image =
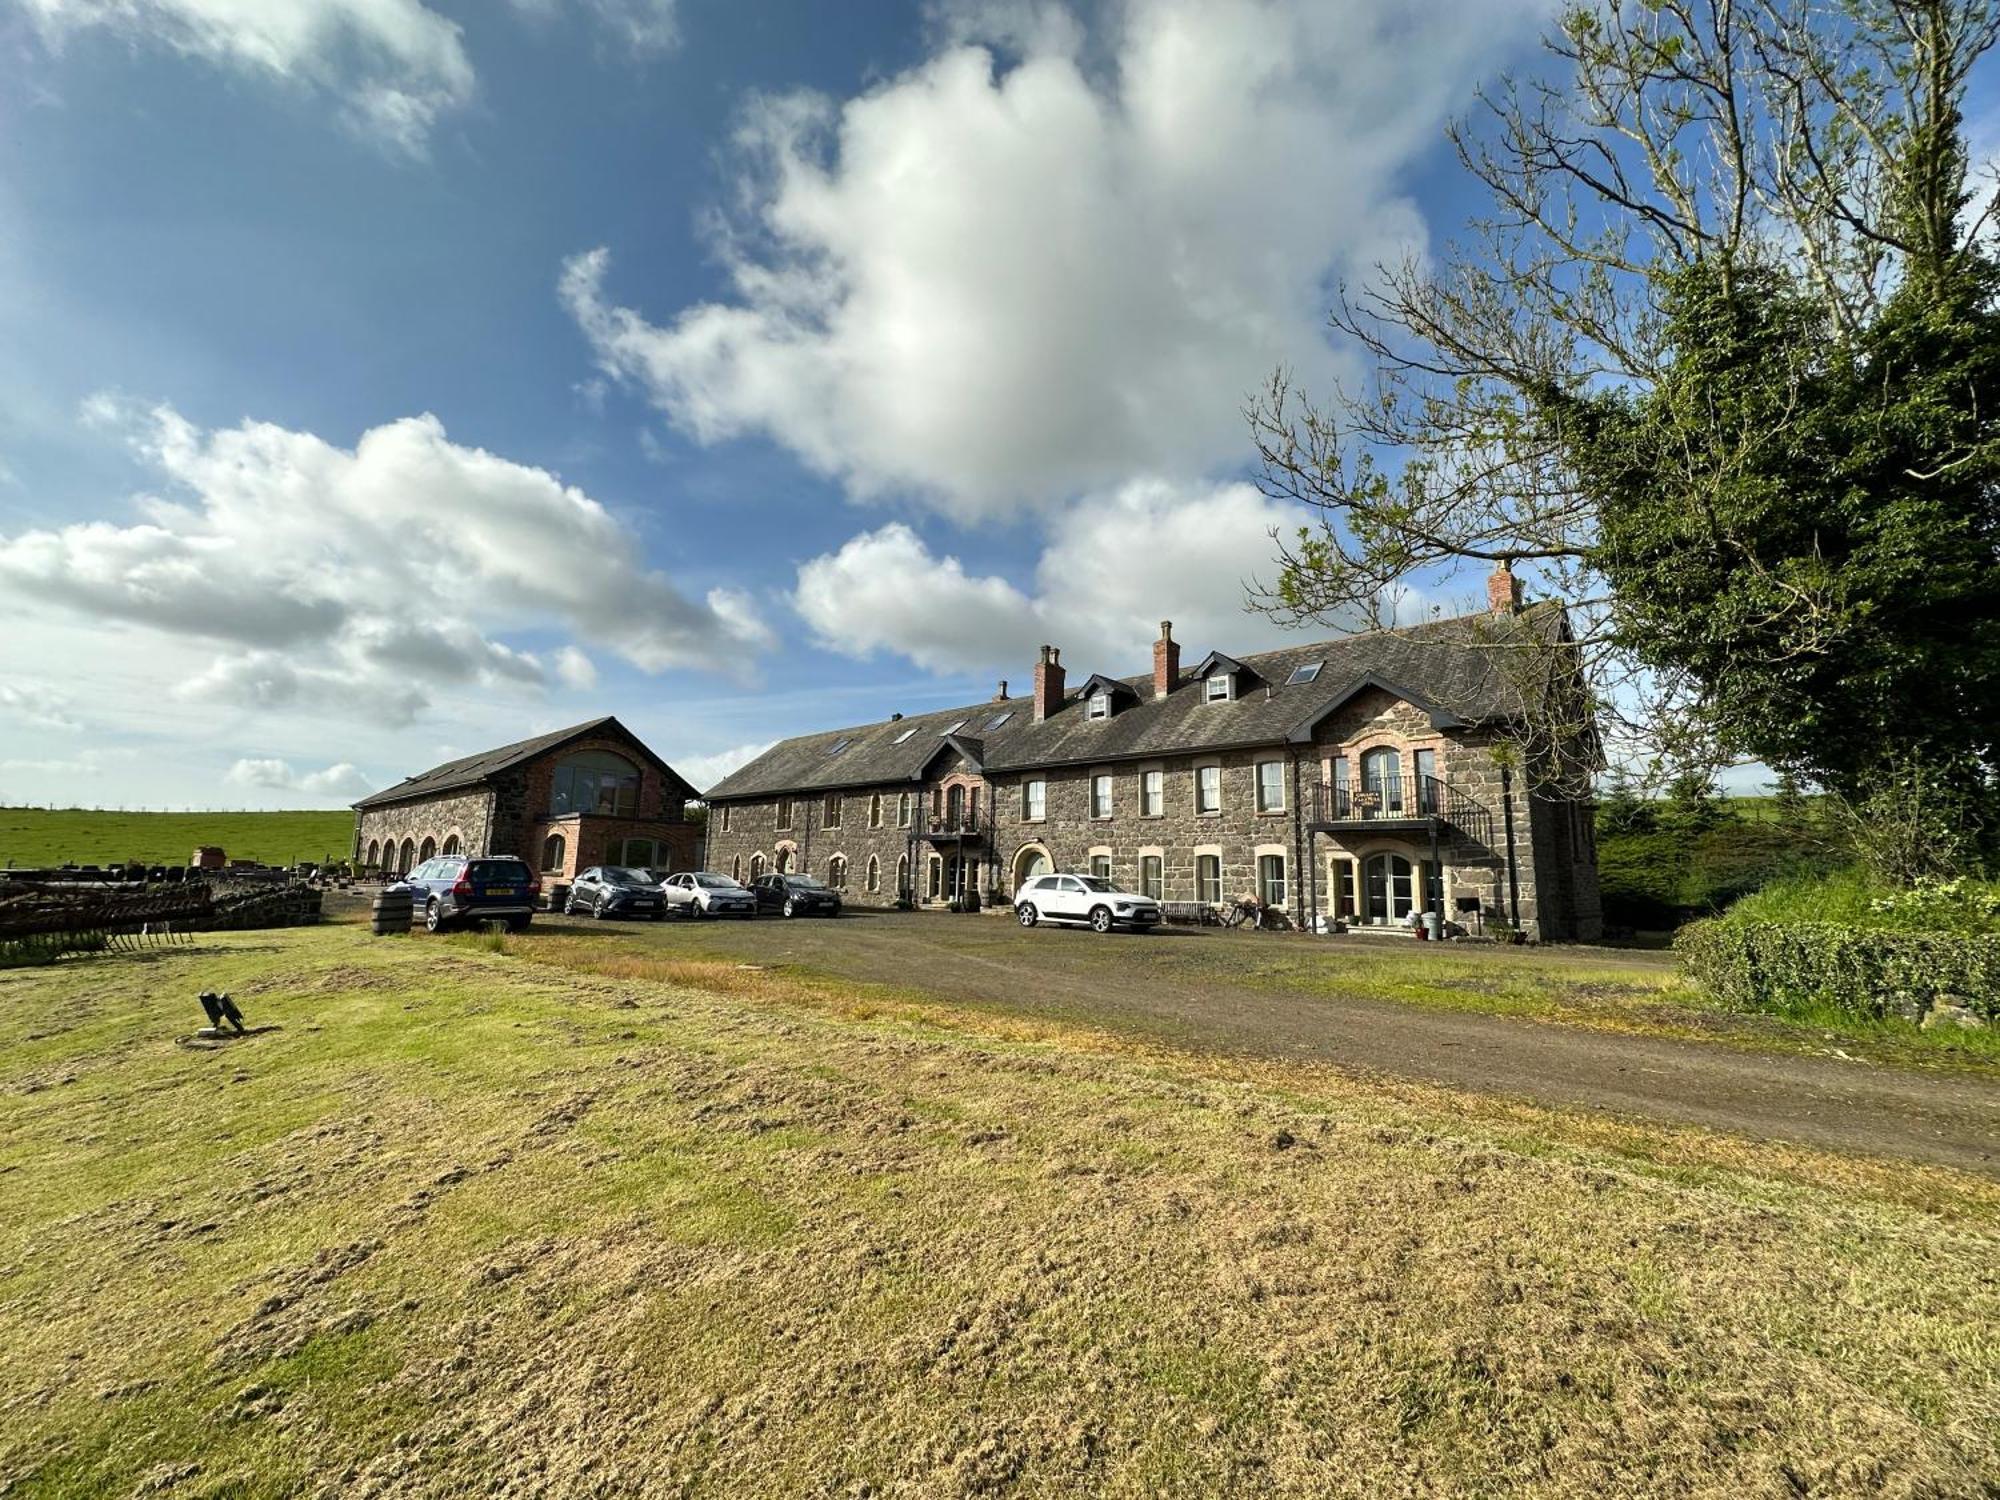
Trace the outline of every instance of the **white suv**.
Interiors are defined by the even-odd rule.
[[[1121,890],[1109,880],[1093,876],[1056,874],[1037,876],[1025,882],[1015,893],[1014,908],[1021,927],[1034,927],[1040,920],[1086,922],[1098,933],[1108,933],[1119,925],[1143,931],[1161,922],[1163,914],[1159,902],[1149,897]]]

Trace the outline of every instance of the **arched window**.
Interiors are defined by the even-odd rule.
[[[764,868],[764,857],[760,852],[752,855],[750,863],[750,878],[753,882],[762,876]]]
[[[552,775],[549,812],[556,817],[575,813],[629,816],[637,816],[640,781],[639,767],[622,757],[606,751],[585,751],[565,758],[556,765]]]
[[[461,841],[459,835],[454,832],[446,837],[439,851],[442,855],[451,856],[458,855],[461,851]]]
[[[912,896],[910,880],[910,863],[908,855],[899,857],[897,869],[897,893],[899,898],[907,899]]]
[[[1403,793],[1400,755],[1396,749],[1384,746],[1369,750],[1361,758],[1362,791],[1368,806],[1379,814],[1401,813],[1403,806]]]
[[[398,873],[403,874],[409,873],[416,863],[416,846],[414,840],[406,837],[401,843],[398,864]]]
[[[827,884],[834,889],[839,890],[845,889],[847,878],[847,861],[844,856],[836,855],[828,860]]]
[[[566,838],[560,834],[551,834],[544,841],[541,859],[541,868],[548,872],[560,872],[565,868],[566,858]]]
[[[776,872],[780,874],[790,873],[791,868],[792,850],[788,848],[780,848],[776,854]]]
[[[418,848],[418,858],[421,863],[432,859],[437,854],[437,846],[434,838],[427,836]]]
[[[871,893],[879,893],[880,885],[880,867],[878,857],[871,855],[868,860],[866,868],[866,890]]]
[[[380,842],[376,840],[371,840],[368,845],[366,857],[366,865],[371,868],[379,868],[381,861],[381,849]]]
[[[742,879],[742,862],[741,855],[732,856],[731,869],[731,878],[740,884]]]

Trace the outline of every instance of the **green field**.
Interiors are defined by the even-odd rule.
[[[230,858],[277,864],[345,857],[351,852],[355,816],[347,810],[264,812],[132,812],[77,809],[10,808],[0,808],[0,866],[33,867],[65,863],[94,864],[136,860],[148,864],[186,864],[197,845],[220,845]]]
[[[1282,1064],[1200,1059],[1053,1022],[972,1013],[904,991],[702,959],[609,955],[598,931],[489,942],[326,928],[207,937],[199,947],[0,976],[0,1494],[21,1497],[386,1495],[1025,1496],[1986,1496],[2000,1465],[2000,1197],[1986,1180]],[[228,988],[263,1033],[214,1051],[188,1047],[197,989]]]

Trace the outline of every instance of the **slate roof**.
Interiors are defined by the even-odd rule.
[[[572,741],[609,732],[621,737],[665,775],[670,792],[677,787],[682,797],[696,797],[697,791],[613,716],[604,717],[444,763],[352,804],[356,811],[481,785],[501,772],[555,750]]]
[[[1234,660],[1213,652],[1208,659],[1241,667],[1254,677],[1241,698],[1205,704],[1195,674],[1187,671],[1164,700],[1154,700],[1151,673],[1123,679],[1140,701],[1124,703],[1109,719],[1088,720],[1081,687],[1069,688],[1064,707],[1037,724],[1030,695],[800,736],[782,741],[708,790],[709,801],[920,781],[950,735],[980,741],[982,769],[992,773],[1307,741],[1319,721],[1366,686],[1385,688],[1428,712],[1440,728],[1509,719],[1518,715],[1520,692],[1504,667],[1509,647],[1554,642],[1566,628],[1560,606],[1542,603],[1510,617],[1483,613],[1295,645]],[[1313,682],[1287,686],[1294,669],[1317,661],[1324,663]]]

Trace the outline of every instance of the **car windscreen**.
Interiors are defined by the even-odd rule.
[[[526,883],[530,876],[526,866],[518,861],[502,859],[478,859],[470,862],[466,875],[476,884],[488,884],[513,882]]]
[[[733,889],[738,888],[736,882],[723,877],[710,875],[704,875],[697,878],[700,885],[705,888],[714,889]]]
[[[815,890],[828,889],[814,877],[804,876],[790,876],[785,878],[785,883],[792,888]]]
[[[1090,891],[1102,893],[1115,893],[1118,889],[1111,881],[1098,877],[1078,877],[1085,888]]]
[[[623,867],[605,867],[602,872],[603,879],[610,884],[630,886],[650,886],[656,883],[645,870]]]

